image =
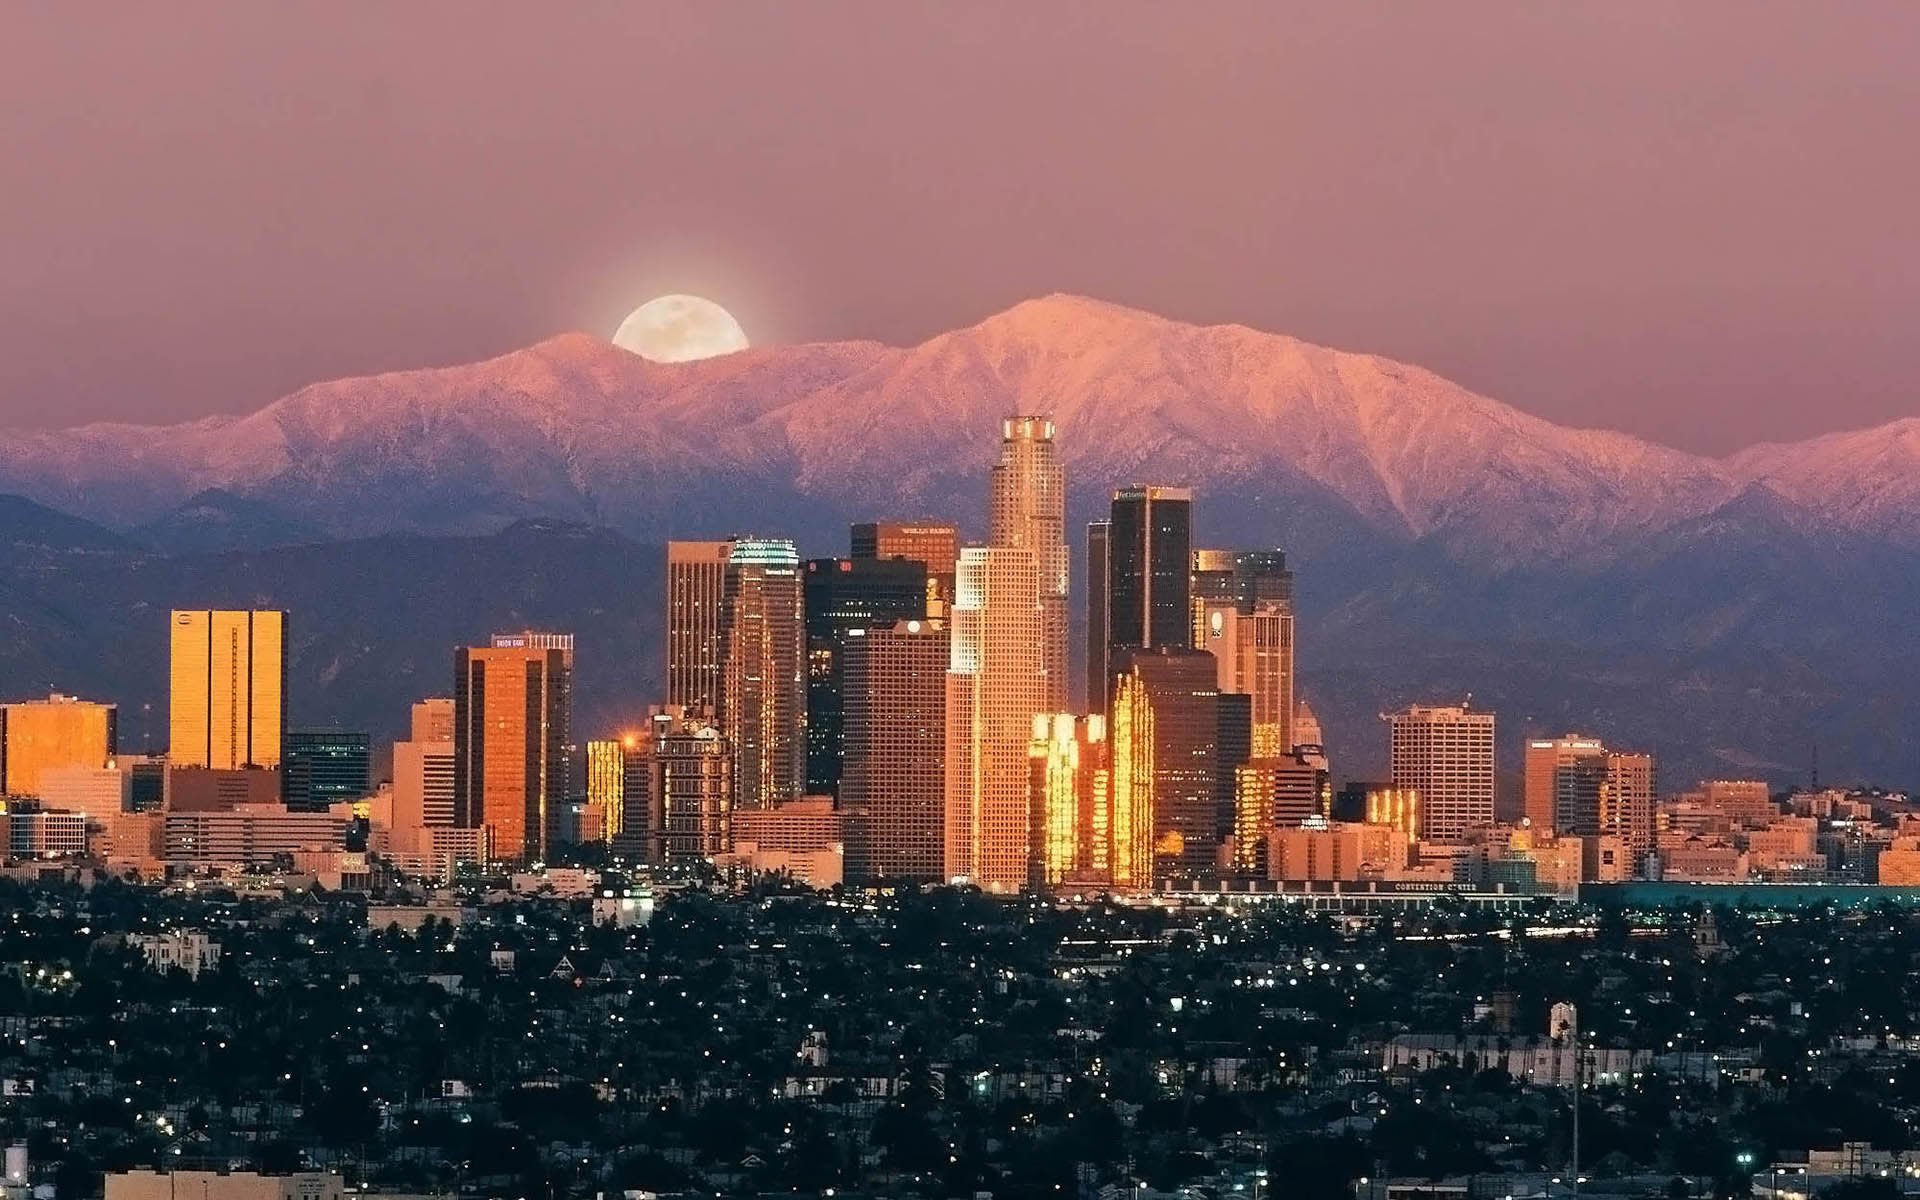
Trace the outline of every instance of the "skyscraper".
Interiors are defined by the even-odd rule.
[[[324,811],[335,803],[361,799],[371,792],[371,737],[368,733],[331,730],[294,730],[287,733],[282,768],[282,792],[287,808],[297,811]]]
[[[557,818],[568,791],[573,657],[569,635],[496,635],[488,647],[460,649],[456,652],[454,742],[455,819],[459,827],[489,829],[494,853],[503,859],[544,858],[551,844]]]
[[[949,631],[943,623],[907,620],[873,627],[848,640],[844,663],[844,761],[839,797],[845,816],[845,878],[852,883],[894,878],[934,883],[943,879],[946,728],[946,678],[950,655]]]
[[[1598,791],[1604,772],[1605,747],[1599,737],[1570,733],[1560,737],[1528,739],[1524,751],[1524,814],[1532,828],[1545,833],[1582,831],[1561,823],[1561,793],[1576,791],[1570,770],[1585,760],[1591,760],[1597,771],[1592,774],[1591,787],[1582,790],[1590,792],[1586,824],[1598,825]],[[1572,801],[1570,808],[1584,807]]]
[[[1292,578],[1279,551],[1238,552],[1202,550],[1193,553],[1194,644],[1216,655],[1221,692],[1252,696],[1252,753],[1257,759],[1287,755],[1299,741],[1294,732],[1294,618],[1292,608]]]
[[[1086,560],[1086,603],[1085,656],[1082,664],[1087,708],[1091,713],[1106,713],[1109,709],[1111,681],[1107,673],[1110,609],[1108,594],[1110,521],[1090,522],[1087,527]]]
[[[287,619],[283,611],[175,610],[172,614],[169,745],[170,765],[232,769],[249,766],[278,768],[283,751],[287,657]]]
[[[706,860],[727,853],[731,847],[732,773],[735,758],[720,730],[698,714],[670,708],[654,716],[652,786],[654,810],[659,816],[656,860],[665,862]]]
[[[739,539],[733,542],[726,568],[722,623],[722,680],[719,707],[720,729],[733,755],[732,780],[734,805],[743,808],[770,807],[802,794],[805,777],[805,726],[806,678],[803,666],[803,605],[800,564],[793,542],[782,539]]]
[[[717,717],[722,681],[722,620],[728,563],[734,546],[731,541],[670,541],[668,545],[666,615],[666,694],[668,706],[705,710],[711,719]]]
[[[851,525],[850,554],[855,559],[902,559],[922,564],[926,568],[927,602],[925,617],[944,621],[952,604],[959,547],[958,528],[953,524],[926,520],[909,522],[870,522]]]
[[[1115,842],[1114,883],[1142,887],[1173,877],[1198,877],[1212,875],[1221,836],[1220,703],[1215,665],[1210,654],[1178,645],[1126,652],[1116,661],[1112,730]]]
[[[1415,705],[1384,717],[1390,727],[1390,763],[1393,788],[1417,790],[1422,838],[1457,841],[1474,827],[1491,824],[1495,813],[1494,713],[1470,711],[1464,704],[1456,706]]]
[[[90,702],[56,693],[43,700],[0,704],[0,794],[11,796],[38,796],[42,772],[52,768],[73,767],[100,769],[117,753],[117,710],[115,705]]]
[[[1067,604],[1069,584],[1069,554],[1065,539],[1065,477],[1058,458],[1053,421],[1041,416],[1015,416],[1004,420],[1001,453],[990,477],[989,546],[1025,550],[1031,554],[1039,611],[1040,662],[1046,701],[1038,711],[1061,711],[1068,699]]]
[[[589,833],[593,839],[611,844],[621,833],[626,812],[627,748],[621,739],[604,739],[585,742],[586,784],[585,796],[589,812],[597,818],[597,825]]]
[[[928,617],[927,566],[922,562],[905,558],[808,559],[804,576],[804,616],[806,632],[806,790],[811,794],[838,794],[843,761],[843,687],[844,655],[850,638],[858,631]]]
[[[1034,555],[1022,547],[966,547],[959,560],[946,697],[945,871],[994,891],[1017,891],[1026,883],[1029,864],[1029,746],[1034,715],[1052,710],[1043,614]]]
[[[1653,847],[1655,835],[1655,763],[1652,755],[1644,753],[1608,752],[1605,790],[1602,798],[1601,827],[1603,832],[1619,836],[1635,860]]]
[[[1054,887],[1077,881],[1102,884],[1110,882],[1112,819],[1111,768],[1104,716],[1077,717],[1070,714],[1036,714],[1029,750],[1032,842],[1031,884],[1036,887]]]
[[[393,744],[393,827],[398,849],[412,853],[424,852],[428,844],[427,829],[455,828],[454,736],[456,703],[452,697],[428,698],[412,705],[410,736]]]
[[[1184,488],[1140,486],[1118,489],[1113,496],[1107,534],[1106,649],[1101,671],[1111,689],[1111,677],[1119,671],[1118,657],[1127,650],[1192,646],[1191,570],[1191,492]]]

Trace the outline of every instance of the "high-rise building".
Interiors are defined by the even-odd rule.
[[[1403,711],[1383,716],[1390,726],[1391,783],[1395,788],[1416,790],[1420,797],[1421,837],[1440,841],[1459,840],[1474,828],[1492,824],[1495,811],[1495,714],[1472,711],[1466,706],[1414,705]]]
[[[718,716],[722,733],[734,757],[732,779],[734,805],[744,808],[771,806],[802,794],[805,777],[806,678],[803,663],[803,600],[799,559],[792,542],[784,539],[736,539],[727,564],[722,615],[722,682]]]
[[[723,646],[722,623],[728,565],[734,548],[731,541],[669,541],[666,588],[666,705],[704,711],[710,718],[717,717],[723,678]]]
[[[620,835],[626,811],[625,795],[628,772],[626,744],[620,739],[590,740],[585,744],[586,786],[585,796],[588,807],[597,817],[598,825],[582,840],[597,840],[611,844]]]
[[[1234,771],[1233,861],[1237,870],[1265,874],[1269,831],[1275,828],[1297,828],[1315,818],[1328,817],[1331,806],[1331,786],[1326,774],[1301,755],[1291,753],[1275,756],[1256,758],[1239,765]]]
[[[843,687],[844,655],[850,638],[868,629],[927,617],[927,567],[923,562],[905,558],[854,558],[809,559],[804,566],[804,605],[806,636],[806,791],[813,795],[838,795],[842,770],[843,750]]]
[[[1039,416],[1014,416],[1003,421],[1001,453],[991,475],[988,545],[1027,551],[1031,556],[1039,613],[1040,664],[1045,702],[1038,711],[1060,711],[1067,707],[1069,554],[1065,539],[1065,476],[1058,457],[1053,421]],[[1022,732],[1023,757],[1026,731]]]
[[[1528,739],[1524,751],[1524,814],[1532,829],[1545,833],[1597,833],[1599,785],[1604,775],[1605,746],[1599,738],[1571,732],[1561,737]],[[1576,770],[1583,762],[1598,769],[1581,772]],[[1578,777],[1584,774],[1590,786],[1582,786]],[[1563,826],[1563,792],[1566,822]]]
[[[1619,837],[1632,858],[1636,860],[1653,847],[1655,836],[1655,764],[1652,754],[1611,751],[1607,756],[1607,778],[1602,800],[1601,832]]]
[[[1107,673],[1110,610],[1108,592],[1110,565],[1109,547],[1111,527],[1110,522],[1103,520],[1089,523],[1086,532],[1086,608],[1085,655],[1082,663],[1087,710],[1105,714],[1109,709],[1111,681]]]
[[[1191,491],[1184,488],[1137,486],[1117,490],[1113,495],[1106,537],[1106,612],[1107,646],[1101,669],[1109,690],[1121,655],[1128,650],[1188,647],[1192,645],[1192,612]]]
[[[1111,728],[1116,836],[1115,883],[1120,884],[1123,868],[1134,887],[1177,877],[1205,877],[1214,874],[1221,838],[1221,714],[1216,667],[1210,654],[1182,646],[1164,646],[1153,649],[1126,651],[1117,659]],[[1141,834],[1150,834],[1151,866],[1140,862]],[[1127,829],[1123,854],[1121,828]]]
[[[371,735],[364,732],[313,729],[290,731],[286,736],[281,778],[286,807],[296,811],[322,811],[339,802],[359,800],[371,792]]]
[[[897,879],[932,882],[943,879],[946,730],[946,681],[951,641],[944,623],[907,620],[869,629],[848,641],[844,666],[844,762],[839,800],[846,815],[845,878],[851,882]]]
[[[455,702],[452,697],[430,697],[411,705],[410,720],[410,739],[415,742],[452,742],[454,738]]]
[[[656,730],[664,733],[669,723],[657,711],[647,722],[623,734],[619,740],[622,768],[619,811],[608,839],[617,853],[643,861],[651,860],[658,849],[656,830],[658,818],[653,805]]]
[[[1048,698],[1054,693],[1047,672],[1042,609],[1034,556],[1025,548],[994,546],[964,548],[959,563],[946,696],[945,872],[949,877],[964,878],[991,891],[1017,891],[1026,883],[1029,864],[1029,746],[1034,715],[1049,711]]]
[[[655,860],[663,862],[704,861],[726,853],[731,849],[731,816],[733,809],[732,771],[735,760],[720,729],[696,713],[669,709],[654,716],[652,791],[659,822]]]
[[[416,724],[413,737],[393,744],[393,828],[399,849],[414,853],[422,848],[427,830],[455,828],[455,750],[451,726],[445,730],[445,740],[426,740],[419,736],[424,731]]]
[[[1294,745],[1294,616],[1288,608],[1274,602],[1261,602],[1244,609],[1238,601],[1196,600],[1202,619],[1198,647],[1214,654],[1219,686],[1223,694],[1237,694],[1249,697],[1253,757],[1270,758],[1289,753]]]
[[[922,564],[926,570],[927,603],[923,614],[929,619],[944,620],[952,605],[959,548],[958,528],[953,524],[927,520],[908,522],[870,522],[851,526],[850,553],[854,559],[901,559]]]
[[[169,759],[173,765],[234,769],[248,766],[278,768],[283,754],[287,660],[287,615],[279,610],[175,610],[172,614],[170,690]]]
[[[1110,882],[1112,819],[1111,765],[1103,715],[1076,717],[1070,714],[1036,714],[1029,751],[1032,842],[1031,884],[1044,889],[1080,881],[1103,885]]]
[[[9,796],[39,796],[41,775],[48,769],[65,767],[104,768],[117,751],[117,710],[114,705],[85,701],[55,692],[43,700],[0,704],[0,793]]]
[[[573,653],[569,636],[496,635],[488,647],[459,649],[455,658],[455,821],[462,828],[487,828],[494,853],[503,859],[544,858],[550,846],[561,806],[567,801],[570,776]]]

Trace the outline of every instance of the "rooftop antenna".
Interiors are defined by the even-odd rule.
[[[1810,790],[1816,792],[1820,791],[1819,774],[1819,751],[1817,738],[1812,742],[1811,757]]]

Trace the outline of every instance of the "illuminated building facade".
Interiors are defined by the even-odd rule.
[[[567,797],[570,759],[573,654],[570,636],[496,635],[488,647],[459,649],[455,665],[454,767],[455,821],[462,828],[487,828],[494,853],[505,859],[546,857],[561,808]]]
[[[625,815],[625,795],[628,770],[626,744],[620,740],[592,740],[585,743],[586,793],[587,806],[598,820],[598,829],[582,832],[588,837],[611,844],[621,834]]]
[[[1127,652],[1119,661],[1115,678],[1111,735],[1114,789],[1114,872],[1116,885],[1144,886],[1175,877],[1193,878],[1213,875],[1220,838],[1219,695],[1213,656],[1187,647]]]
[[[846,880],[863,883],[890,878],[934,883],[944,878],[944,791],[946,784],[946,690],[950,653],[949,629],[941,622],[908,620],[869,629],[848,640],[844,668],[844,764],[839,801],[846,816]]]
[[[1303,756],[1292,753],[1254,758],[1233,767],[1233,863],[1237,870],[1263,874],[1268,830],[1278,827],[1296,827],[1327,816],[1331,807],[1331,783],[1327,773]]]
[[[904,560],[922,564],[926,572],[927,601],[924,611],[926,618],[945,620],[953,602],[956,571],[960,545],[957,525],[924,520],[862,523],[851,525],[850,552],[854,559]]]
[[[1039,416],[1014,416],[1003,421],[1001,454],[991,473],[988,545],[1026,551],[1031,555],[1039,615],[1040,666],[1044,700],[1038,711],[1060,711],[1067,707],[1069,554],[1065,539],[1065,476],[1058,457],[1053,421]]]
[[[249,766],[278,768],[283,752],[287,661],[287,615],[277,610],[175,610],[171,615],[169,760],[176,765],[234,769]]]
[[[1017,892],[1027,881],[1029,864],[1029,746],[1034,715],[1050,710],[1051,682],[1048,677],[1040,588],[1033,554],[1023,548],[997,546],[964,548],[959,562],[946,695],[945,875],[966,879],[990,891]]]
[[[1416,706],[1384,717],[1390,728],[1391,784],[1396,788],[1417,790],[1421,799],[1421,838],[1440,841],[1459,841],[1472,829],[1493,824],[1495,807],[1494,713],[1471,711],[1467,706]]]
[[[1400,832],[1410,844],[1416,840],[1421,829],[1420,812],[1420,795],[1417,789],[1388,787],[1368,790],[1365,797],[1365,823],[1387,826]]]
[[[736,539],[727,562],[722,617],[722,664],[719,727],[733,756],[732,779],[734,806],[745,808],[771,806],[802,794],[805,775],[806,678],[803,664],[804,622],[800,562],[792,542],[784,539]]]
[[[1605,772],[1604,760],[1606,753],[1603,742],[1596,737],[1570,733],[1559,738],[1527,740],[1524,750],[1524,812],[1530,827],[1543,833],[1566,832],[1597,833],[1599,789]]]
[[[871,628],[927,618],[927,566],[907,558],[854,558],[811,559],[805,565],[803,593],[806,636],[806,792],[815,795],[838,795],[842,771],[844,744],[843,726],[844,658],[849,640]]]
[[[1029,750],[1032,844],[1031,884],[1036,887],[1054,887],[1078,881],[1103,885],[1111,880],[1112,780],[1103,715],[1040,714],[1035,716]]]
[[[117,710],[114,705],[90,702],[55,693],[44,700],[0,704],[0,794],[11,796],[40,796],[41,774],[51,768],[80,767],[100,770],[117,752]]]
[[[669,541],[667,549],[666,646],[666,701],[669,706],[718,714],[722,679],[722,614],[726,591],[727,567],[733,548],[731,541]]]

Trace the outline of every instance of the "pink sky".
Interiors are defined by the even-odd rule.
[[[1719,450],[1919,413],[1920,3],[1853,0],[1846,4],[1654,3],[886,3],[261,4],[243,1],[136,6],[8,4],[0,18],[0,425],[174,419],[253,408],[313,378],[486,357],[569,327],[609,334],[627,310],[663,290],[702,292],[734,310],[757,341],[858,337],[910,342],[1042,292],[1075,290],[1197,321],[1230,320],[1417,362],[1556,421],[1616,427],[1693,449]]]

